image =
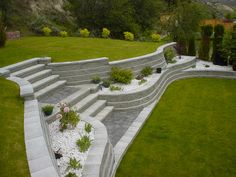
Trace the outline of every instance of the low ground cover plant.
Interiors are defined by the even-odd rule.
[[[141,85],[147,82],[147,80],[145,79],[143,79],[139,81],[139,85]]]
[[[45,116],[48,116],[52,114],[54,107],[53,105],[46,105],[42,107],[42,110]]]
[[[86,152],[89,148],[91,144],[91,140],[90,140],[89,136],[85,135],[83,136],[79,139],[78,139],[76,143],[78,147],[80,152]]]
[[[131,83],[132,78],[133,80],[133,75],[132,70],[126,69],[122,69],[117,67],[113,67],[111,71],[111,75],[110,79],[114,82],[118,83],[127,84]]]
[[[153,70],[152,67],[148,66],[147,66],[143,68],[141,72],[142,75],[146,77],[152,74]]]
[[[111,85],[110,87],[110,91],[118,91],[122,90],[122,87]]]
[[[81,37],[85,37],[85,38],[89,37],[90,33],[90,31],[89,30],[85,28],[86,29],[80,29],[79,32]]]
[[[86,123],[84,128],[87,133],[90,133],[92,129],[92,125],[88,123]]]
[[[98,76],[93,76],[91,82],[95,84],[99,84],[101,82],[101,78]]]
[[[72,169],[75,170],[81,169],[82,168],[82,164],[81,166],[80,161],[76,160],[76,158],[70,158],[70,160],[68,164],[68,166],[66,170],[68,171]]]
[[[76,177],[78,176],[74,173],[70,172],[64,177]]]
[[[62,132],[66,129],[70,127],[71,128],[75,128],[79,122],[80,120],[80,118],[78,114],[75,110],[71,108],[65,103],[60,103],[59,105],[60,109],[60,113],[58,115],[57,113],[57,118],[60,119],[60,131],[62,131]]]
[[[124,36],[125,40],[129,41],[133,41],[134,39],[134,34],[130,32],[124,32]]]

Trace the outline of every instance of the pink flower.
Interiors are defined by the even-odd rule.
[[[65,113],[67,113],[71,110],[70,109],[69,107],[65,107],[64,110]]]
[[[57,114],[56,117],[57,119],[61,119],[62,117],[62,115],[61,114]]]

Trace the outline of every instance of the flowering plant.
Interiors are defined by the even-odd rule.
[[[59,103],[58,108],[59,106],[60,110],[59,114],[57,114],[57,119],[60,119],[60,131],[63,131],[69,127],[75,128],[80,120],[80,118],[77,112],[71,108],[65,103],[61,103],[63,102]]]

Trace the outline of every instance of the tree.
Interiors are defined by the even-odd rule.
[[[1,12],[0,14],[0,48],[4,47],[6,42],[6,34],[5,27],[3,22]]]
[[[209,60],[210,43],[210,38],[213,32],[213,28],[212,25],[204,25],[206,26],[202,26],[201,29],[201,36],[202,34],[201,44],[199,52],[199,58],[205,60]]]
[[[189,40],[188,45],[188,55],[191,56],[195,56],[196,54],[195,38],[195,37],[196,36],[192,35]]]
[[[222,47],[224,32],[224,26],[219,24],[214,27],[214,31],[213,48],[212,59],[214,64],[219,65],[226,65],[226,61],[225,61],[223,56],[222,53]]]
[[[234,25],[232,34],[231,47],[230,49],[231,53],[230,60],[232,61],[233,69],[235,72],[236,70],[236,25]]]

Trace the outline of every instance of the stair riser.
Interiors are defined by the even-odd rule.
[[[85,110],[95,102],[97,101],[97,97],[94,98],[90,100],[84,105],[81,107],[77,109],[77,112],[81,113]]]
[[[47,82],[42,84],[38,86],[33,88],[35,92],[40,90],[52,84],[58,80],[59,76],[57,77],[52,79]]]
[[[101,105],[98,109],[94,110],[94,112],[89,115],[92,117],[93,117],[98,114],[101,110],[105,108],[106,104],[106,101],[105,103]]]
[[[51,75],[51,72],[52,71],[48,72],[36,77],[28,80],[30,83],[34,83],[47,77]]]
[[[82,94],[77,97],[76,97],[72,100],[67,103],[72,106],[74,105],[81,100],[90,94],[90,90],[86,91],[86,92]]]
[[[43,70],[44,68],[44,66],[40,67],[34,69],[21,74],[18,74],[15,76],[20,77],[26,77],[30,75],[31,75]]]

